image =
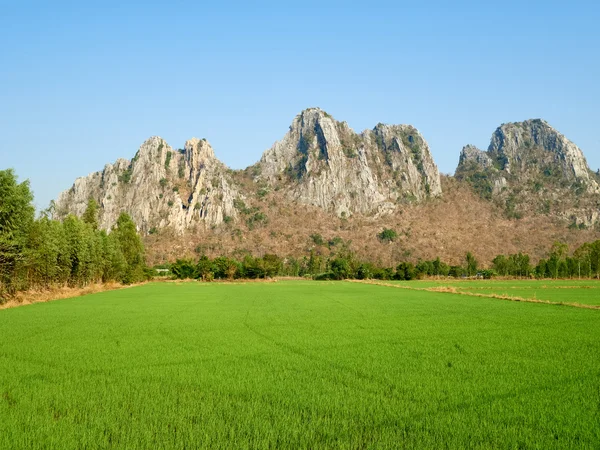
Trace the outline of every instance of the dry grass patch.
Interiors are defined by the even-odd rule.
[[[586,309],[600,310],[600,305],[595,305],[583,304],[575,302],[556,302],[532,298],[527,298],[497,294],[484,294],[461,290],[458,288],[451,286],[440,286],[425,288],[420,288],[408,286],[375,281],[373,280],[349,280],[349,281],[367,284],[371,284],[389,287],[409,290],[422,291],[441,293],[446,293],[474,297],[498,299],[508,301],[530,303],[536,303],[563,306],[567,306]]]
[[[44,302],[70,298],[96,293],[135,286],[145,283],[133,285],[124,285],[120,283],[112,282],[110,283],[102,283],[92,284],[81,288],[65,286],[57,287],[50,287],[46,289],[34,289],[22,292],[19,292],[9,299],[7,302],[0,304],[0,309],[4,309]]]

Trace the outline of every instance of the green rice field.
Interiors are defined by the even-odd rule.
[[[541,300],[557,303],[576,304],[600,306],[600,282],[596,280],[505,280],[498,281],[494,280],[470,280],[466,281],[446,280],[428,281],[387,281],[382,284],[391,284],[416,289],[450,288],[463,293],[506,296],[526,299]]]
[[[346,282],[283,281],[271,283],[158,283],[0,311],[0,449],[60,449],[281,448],[548,449],[600,449],[600,310],[474,297],[465,295]],[[599,304],[599,282],[478,281],[461,283],[460,289],[544,298],[554,301]],[[443,283],[408,282],[408,287],[447,286]]]

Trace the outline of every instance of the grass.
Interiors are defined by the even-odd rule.
[[[599,448],[600,428],[600,312],[596,311],[349,283],[294,282],[234,284],[160,283],[0,311],[0,448],[541,448]]]
[[[600,282],[596,280],[438,280],[428,280],[424,281],[391,281],[383,283],[419,289],[451,288],[458,293],[466,293],[512,297],[527,299],[541,300],[558,303],[578,304],[600,306]]]

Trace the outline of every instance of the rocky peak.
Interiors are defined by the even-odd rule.
[[[206,140],[192,139],[186,142],[184,149],[174,150],[161,137],[155,136],[148,139],[142,144],[132,160],[119,159],[113,164],[107,164],[102,171],[77,179],[71,189],[60,194],[55,204],[55,214],[59,219],[68,214],[82,215],[90,198],[95,199],[100,204],[99,221],[101,228],[111,229],[121,212],[125,211],[130,214],[142,232],[148,233],[161,228],[170,227],[179,232],[196,225],[205,226],[219,225],[227,216],[236,217],[233,200],[240,195],[232,182],[227,169],[215,156],[212,148]]]
[[[474,164],[481,167],[485,169],[491,168],[493,164],[492,160],[487,153],[472,145],[466,145],[462,150],[460,154],[459,161],[459,165],[463,166],[465,165]]]
[[[392,211],[399,202],[420,200],[441,194],[441,184],[438,170],[432,159],[427,143],[414,127],[407,125],[387,125],[379,124],[372,130],[357,134],[344,122],[336,121],[331,115],[317,108],[310,108],[297,115],[284,138],[264,153],[259,163],[257,180],[263,180],[284,188],[290,197],[302,203],[318,206],[344,217],[353,213],[374,214]]]
[[[591,191],[596,191],[598,186],[591,173],[582,150],[546,122],[540,118],[519,123],[509,123],[498,128],[492,137],[489,149],[490,152],[506,156],[508,163],[507,171],[512,163],[519,163],[526,159],[525,155],[541,151],[545,152],[544,162],[560,167],[562,176],[566,179],[590,183]]]
[[[556,213],[560,215],[572,217],[574,222],[590,225],[590,221],[583,217],[597,217],[597,212],[592,214],[597,203],[600,190],[596,176],[589,168],[583,153],[576,145],[542,119],[533,119],[522,122],[503,124],[493,133],[487,153],[469,145],[463,149],[456,172],[457,178],[468,180],[479,194],[486,198],[495,197],[499,202],[504,202],[509,213],[517,217],[530,212]]]

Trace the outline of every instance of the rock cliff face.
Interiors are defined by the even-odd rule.
[[[348,216],[354,213],[379,214],[393,211],[398,203],[421,200],[441,194],[440,176],[425,140],[416,129],[408,125],[391,126],[379,124],[372,130],[357,134],[344,122],[338,122],[321,109],[313,108],[304,111],[296,117],[284,138],[264,153],[260,161],[255,167],[256,181],[262,181],[286,191],[289,197],[301,203],[321,207],[340,216]]]
[[[263,155],[258,163],[244,171],[231,171],[215,157],[213,150],[206,140],[190,139],[182,150],[174,150],[160,137],[153,137],[144,142],[132,160],[119,159],[113,164],[107,164],[102,171],[77,179],[71,189],[62,193],[55,203],[55,217],[62,218],[70,213],[82,216],[90,197],[100,204],[99,221],[102,228],[110,230],[123,210],[130,214],[143,234],[169,227],[180,233],[193,228],[210,228],[239,219],[251,228],[257,223],[264,224],[269,220],[264,210],[268,193],[297,204],[319,207],[340,217],[348,217],[354,214],[378,217],[402,210],[403,204],[419,202],[442,194],[440,176],[424,137],[411,125],[378,125],[359,134],[317,107],[304,111],[295,118],[286,135]],[[494,132],[487,152],[468,145],[461,152],[456,177],[471,184],[481,197],[491,200],[503,208],[510,218],[534,213],[558,216],[581,228],[600,223],[600,176],[590,170],[581,150],[543,120],[528,121],[503,125]],[[280,214],[273,209],[269,214]]]
[[[91,197],[100,204],[99,223],[102,228],[109,229],[115,224],[120,212],[127,211],[143,233],[151,233],[160,228],[169,226],[180,232],[196,225],[208,227],[219,224],[228,217],[235,218],[237,214],[232,201],[241,195],[231,180],[229,170],[217,160],[209,143],[205,140],[192,139],[186,142],[184,150],[173,150],[161,137],[152,137],[142,144],[132,161],[120,159],[113,164],[107,164],[102,171],[77,179],[71,189],[60,194],[55,203],[55,216],[61,218],[70,213],[82,216]]]
[[[571,220],[575,226],[591,226],[598,221],[598,211],[600,207],[600,191],[598,175],[591,171],[581,150],[573,143],[543,120],[540,119],[502,125],[494,132],[487,153],[472,146],[463,147],[456,173],[457,178],[467,180],[482,197],[504,203],[509,216],[519,217],[530,212],[547,214],[553,213]]]

